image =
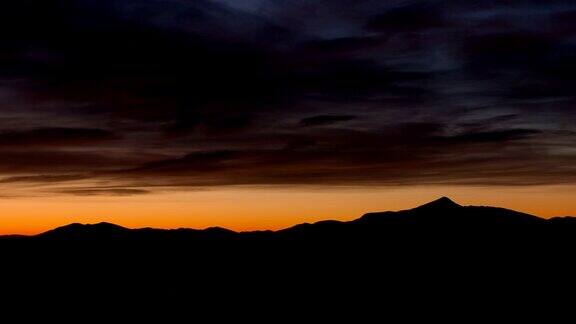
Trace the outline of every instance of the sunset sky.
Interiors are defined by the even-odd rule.
[[[221,226],[237,230],[274,229],[325,219],[353,219],[368,211],[408,209],[444,195],[464,204],[495,205],[546,216],[576,215],[576,2],[565,0],[448,0],[444,1],[368,0],[11,0],[0,3],[0,233],[36,233],[72,222],[91,223],[105,221],[131,227],[196,227]]]

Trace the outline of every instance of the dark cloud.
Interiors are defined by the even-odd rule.
[[[431,2],[420,1],[415,3],[392,8],[370,19],[367,24],[368,29],[390,33],[424,31],[431,29],[443,27],[448,25],[439,6]]]
[[[541,131],[532,129],[505,129],[507,130],[502,130],[482,132],[468,133],[461,134],[454,136],[437,138],[440,140],[469,143],[474,142],[494,142],[501,143],[509,141],[527,138],[542,133]]]
[[[118,139],[111,131],[99,129],[73,128],[39,128],[25,131],[20,131],[16,130],[0,132],[0,147],[5,146],[27,147],[34,146],[46,147],[47,146],[68,146],[91,145]]]
[[[302,119],[303,120],[299,123],[303,126],[307,127],[314,126],[318,126],[331,125],[352,120],[356,119],[356,116],[348,115],[320,115],[318,116],[310,117]]]
[[[186,170],[194,170],[197,172],[208,172],[218,170],[228,161],[233,161],[237,155],[237,152],[231,151],[211,151],[205,152],[191,153],[184,156],[184,157],[148,163],[140,167],[130,170],[132,172],[139,172],[148,173],[146,172],[160,173],[164,172],[171,173],[179,172],[179,169]]]
[[[22,176],[17,176],[0,179],[0,183],[52,183],[65,182],[83,180],[90,178],[86,175],[72,174],[66,174],[64,175],[44,175]]]
[[[199,114],[187,116],[177,121],[170,123],[163,128],[167,135],[176,136],[186,135],[196,130],[214,134],[233,132],[241,131],[249,128],[254,123],[254,117],[251,113],[237,114],[229,113],[231,114],[205,115],[201,115]]]
[[[375,37],[342,37],[338,38],[323,40],[316,40],[308,42],[304,44],[304,48],[311,51],[315,51],[328,53],[332,54],[342,52],[346,52],[357,51],[372,48],[381,45],[383,40],[379,38]]]
[[[433,148],[421,147],[419,153],[406,153],[400,146],[380,151],[374,150],[352,150],[335,152],[327,150],[286,152],[282,151],[267,151],[237,152],[233,157],[223,158],[215,165],[211,163],[201,164],[197,161],[177,160],[163,161],[162,167],[150,167],[123,173],[129,183],[145,185],[146,181],[153,179],[155,185],[197,188],[204,186],[253,185],[286,185],[379,186],[400,185],[437,184],[527,185],[532,184],[569,183],[576,178],[576,174],[568,166],[575,161],[574,157],[567,156],[554,158],[533,156],[529,146],[502,144],[487,146],[485,141],[471,141],[467,143],[460,143],[458,150],[450,151]],[[519,159],[532,159],[528,165]],[[478,150],[485,150],[491,153],[477,154]]]
[[[0,175],[4,184],[70,185],[59,193],[117,195],[123,190],[142,190],[164,186],[186,189],[215,185],[374,185],[443,184],[514,185],[564,183],[574,177],[574,116],[576,67],[573,1],[418,1],[336,0],[332,1],[126,0],[21,0],[0,3]]]
[[[289,150],[203,151],[189,154],[183,157],[149,163],[139,168],[121,171],[120,176],[130,185],[145,186],[149,182],[162,186],[175,186],[195,188],[205,186],[246,185],[329,185],[338,186],[357,185],[362,186],[436,184],[528,185],[556,183],[567,183],[575,178],[576,174],[570,165],[576,158],[575,154],[537,155],[544,147],[554,147],[545,142],[560,135],[553,136],[536,130],[524,129],[494,130],[474,133],[467,131],[450,137],[448,125],[422,123],[403,126],[385,133],[356,133],[348,131],[320,133],[315,137],[316,142]],[[398,136],[408,129],[413,129],[410,136]],[[564,139],[569,140],[573,135],[563,134]],[[441,138],[437,134],[446,134]]]
[[[576,18],[576,9],[571,11],[567,11],[559,12],[551,17],[552,23],[552,32],[557,36],[564,36],[573,37],[576,33],[576,27],[574,21]]]
[[[84,172],[100,170],[110,170],[124,166],[128,166],[134,163],[139,163],[140,157],[124,153],[116,155],[110,153],[98,152],[87,150],[68,151],[54,150],[36,150],[32,149],[18,150],[9,150],[3,149],[0,158],[0,172],[7,174],[30,174]]]
[[[69,189],[65,190],[58,191],[61,193],[73,195],[78,196],[130,196],[143,195],[151,193],[150,191],[138,189]]]
[[[553,44],[550,39],[542,35],[536,33],[525,31],[519,31],[510,33],[501,33],[475,36],[467,39],[464,45],[464,52],[467,56],[467,60],[470,66],[479,70],[481,69],[487,72],[493,72],[496,70],[513,70],[515,69],[528,70],[535,68],[534,64],[539,64],[551,58],[550,56]]]

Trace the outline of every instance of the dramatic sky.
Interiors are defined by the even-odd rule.
[[[549,216],[558,213],[575,213],[576,169],[576,2],[567,0],[455,0],[437,1],[371,0],[5,0],[0,7],[0,231],[32,232],[70,221],[109,221],[134,226],[226,226],[238,229],[273,228],[316,218],[353,218],[363,211],[402,208],[447,193],[471,203],[499,204]]]

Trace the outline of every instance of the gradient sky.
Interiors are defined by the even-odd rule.
[[[446,194],[465,204],[500,205],[546,216],[576,214],[576,121],[576,2],[552,0],[418,1],[395,0],[9,0],[0,5],[0,233],[33,233],[66,223],[108,221],[128,226],[183,227],[223,226],[235,229],[278,228],[301,222],[328,218],[352,219],[367,211],[408,208]]]

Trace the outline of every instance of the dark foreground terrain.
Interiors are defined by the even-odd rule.
[[[249,319],[260,317],[273,324],[275,318],[290,319],[297,322],[308,321],[310,312],[321,319],[342,319],[340,314],[353,313],[350,322],[371,322],[361,317],[382,318],[398,313],[406,320],[425,315],[426,319],[438,318],[435,313],[458,318],[458,312],[466,312],[466,318],[480,319],[482,315],[503,310],[515,316],[539,309],[541,304],[559,296],[569,304],[573,290],[572,279],[576,271],[573,260],[576,255],[576,218],[543,219],[515,211],[491,207],[463,207],[445,197],[414,209],[397,212],[372,213],[350,222],[326,221],[314,224],[304,224],[276,232],[238,233],[224,229],[190,230],[128,229],[111,224],[69,225],[33,237],[7,236],[0,240],[2,282],[4,287],[15,286],[8,296],[19,305],[28,305],[31,299],[38,303],[54,303],[67,310],[72,305],[91,318],[100,318],[106,322],[118,309],[132,317],[149,319],[156,310],[160,313],[159,322],[181,322],[169,316],[195,319],[207,315],[213,320],[250,314]],[[517,310],[510,301],[524,301]]]

